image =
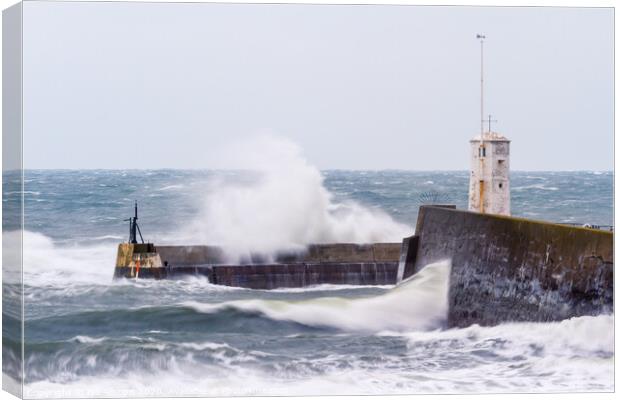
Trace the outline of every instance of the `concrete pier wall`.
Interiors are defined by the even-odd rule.
[[[348,263],[308,263],[226,266],[214,266],[210,281],[213,283],[228,286],[242,287],[254,289],[270,289],[290,287],[302,287],[321,284],[374,285],[382,285],[395,284],[398,262],[386,262],[356,263],[350,262]]]
[[[183,266],[187,265],[218,264],[225,262],[225,258],[222,249],[216,246],[167,246],[157,245],[157,251],[163,263],[164,261],[171,265]]]
[[[276,254],[272,260],[268,255],[260,254],[253,254],[246,260],[241,260],[240,264],[292,263],[300,262],[317,263],[337,263],[341,262],[358,263],[381,262],[393,262],[399,259],[401,243],[393,243],[356,244],[348,243],[336,243],[334,244],[317,244],[309,245],[305,250],[298,252],[283,252]],[[216,246],[165,246],[157,245],[157,251],[162,261],[172,265],[191,265],[222,264],[229,262],[223,250]]]
[[[213,284],[254,289],[268,289],[302,287],[323,284],[374,285],[387,285],[396,283],[397,262],[380,262],[378,263],[301,263],[279,264],[225,265],[184,266],[176,267],[150,268],[141,268],[138,277],[142,279],[160,279],[181,278],[185,276],[204,276]],[[116,267],[115,272],[115,278],[136,278],[136,269],[131,267]]]
[[[451,260],[448,326],[491,325],[509,321],[554,321],[582,315],[595,315],[613,311],[613,233],[605,231],[574,227],[524,219],[471,212],[442,207],[422,206],[419,212],[415,235],[404,239],[402,243],[310,245],[305,251],[278,254],[271,258],[256,254],[233,266],[228,263],[221,248],[210,246],[155,246],[151,244],[120,244],[114,277],[165,279],[189,275],[205,275],[211,283],[257,289],[269,289],[326,284],[384,285],[393,284],[414,274],[430,263],[447,259]],[[140,260],[139,275],[136,263]]]
[[[581,315],[594,315],[613,311],[613,233],[605,231],[573,227],[530,220],[435,207],[422,206],[420,210],[416,227],[417,249],[415,260],[408,258],[410,269],[403,265],[405,278],[430,263],[444,259],[452,259],[450,280],[448,325],[453,326],[467,326],[472,324],[491,325],[507,321],[553,321]]]
[[[225,254],[221,248],[213,246],[155,246],[151,244],[134,244],[124,243],[119,245],[114,278],[144,278],[163,279],[192,275],[205,276],[213,283],[223,285],[259,289],[272,289],[284,287],[300,287],[321,284],[381,285],[395,284],[401,243],[352,244],[346,243],[311,245],[303,251],[297,252],[280,253],[272,257],[256,254],[235,265],[228,264]],[[140,260],[139,272],[135,265]]]

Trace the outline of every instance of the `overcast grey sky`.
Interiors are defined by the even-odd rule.
[[[220,147],[228,141],[268,131],[299,143],[309,161],[321,168],[363,169],[468,170],[468,140],[479,132],[479,46],[475,33],[485,32],[486,110],[499,121],[496,128],[512,140],[512,170],[613,170],[613,13],[611,9],[294,5],[26,2],[24,8],[24,156],[26,168],[210,168]]]

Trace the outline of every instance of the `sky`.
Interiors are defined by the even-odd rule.
[[[73,3],[27,1],[24,6],[23,54],[24,168],[216,168],[222,146],[266,133],[288,139],[300,145],[308,162],[322,169],[468,170],[469,140],[480,132],[480,44],[475,34],[485,33],[485,112],[498,121],[492,127],[511,139],[511,170],[613,170],[613,9],[596,8],[287,5],[168,3]]]

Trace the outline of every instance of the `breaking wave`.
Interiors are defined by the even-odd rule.
[[[219,304],[209,304],[194,302],[188,302],[183,304],[202,313],[213,314],[227,309],[260,314],[274,320],[294,322],[310,326],[326,326],[348,331],[365,331],[376,332],[384,330],[404,331],[409,330],[424,330],[440,328],[445,320],[448,307],[448,293],[450,266],[448,261],[428,265],[417,274],[381,295],[361,298],[335,297],[322,297],[299,301],[265,300],[259,299],[231,301]]]
[[[67,397],[221,396],[359,394],[487,393],[528,392],[613,391],[614,354],[613,337],[613,315],[603,315],[595,317],[581,317],[555,323],[516,323],[490,327],[473,326],[462,329],[384,333],[367,336],[345,335],[325,335],[310,332],[278,337],[278,346],[258,349],[248,334],[236,345],[217,340],[201,340],[185,342],[168,342],[153,334],[142,337],[128,336],[121,339],[93,338],[77,342],[72,346],[48,344],[35,347],[29,358],[31,376],[38,377],[24,386],[27,397]],[[361,350],[370,348],[381,342],[381,354]],[[296,354],[289,354],[286,349],[294,340]],[[352,353],[339,351],[343,346],[360,350]],[[328,349],[322,349],[317,343],[329,343]]]
[[[116,254],[116,246],[110,243],[87,246],[57,246],[52,239],[40,233],[28,231],[16,231],[3,232],[3,249],[9,253],[8,258],[12,260],[10,269],[13,273],[8,277],[11,283],[19,282],[21,278],[19,265],[21,245],[23,245],[23,262],[24,284],[38,286],[61,285],[59,286],[87,283],[109,284],[112,277]]]
[[[304,158],[300,147],[288,140],[271,136],[263,136],[246,140],[220,152],[222,167],[249,171],[254,174],[252,179],[241,182],[217,179],[208,184],[205,195],[201,193],[196,196],[205,198],[201,205],[201,214],[185,236],[196,242],[223,246],[234,261],[253,252],[271,254],[283,250],[302,250],[307,244],[344,242],[353,243],[398,242],[413,233],[413,228],[395,221],[386,213],[377,209],[370,209],[354,201],[336,201],[331,193],[324,187],[322,173]]]
[[[551,186],[547,186],[543,184],[530,184],[532,185],[521,186],[512,188],[513,191],[537,190],[552,191],[556,191],[560,189],[557,187]]]

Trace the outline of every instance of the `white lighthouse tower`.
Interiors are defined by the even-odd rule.
[[[491,130],[492,121],[490,114],[486,121],[483,118],[483,46],[485,35],[476,35],[481,44],[481,129],[480,134],[470,140],[470,153],[471,165],[469,191],[469,210],[484,213],[506,215],[510,215],[510,193],[509,170],[510,140],[498,133]],[[485,122],[489,123],[485,131]]]

